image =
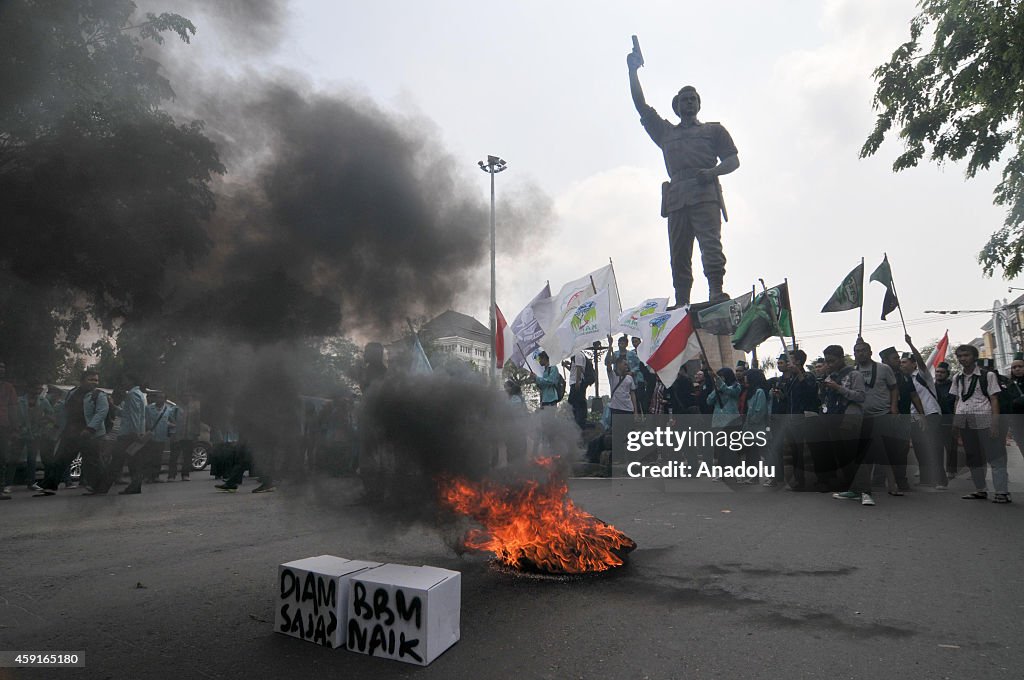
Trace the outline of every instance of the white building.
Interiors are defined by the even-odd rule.
[[[482,369],[488,365],[490,350],[490,331],[473,317],[450,310],[448,310],[426,323],[420,330],[419,335],[424,344],[430,343],[434,350],[446,353],[454,358],[468,362]]]

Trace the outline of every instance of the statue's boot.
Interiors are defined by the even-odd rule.
[[[709,301],[712,303],[719,303],[730,299],[729,295],[723,291],[723,280],[719,278],[712,279],[708,278],[709,288]]]
[[[668,311],[683,307],[689,304],[690,300],[690,295],[692,284],[692,280],[690,284],[678,287],[675,290],[675,305],[667,307]]]

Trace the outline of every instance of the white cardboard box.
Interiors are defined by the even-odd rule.
[[[349,581],[347,647],[350,651],[422,665],[429,664],[460,639],[461,573],[428,566],[411,566],[388,564],[355,574]]]
[[[319,555],[279,565],[278,582],[278,600],[275,616],[274,631],[333,648],[344,646],[347,624],[349,579],[360,572],[381,566],[379,562],[355,561],[329,555]]]

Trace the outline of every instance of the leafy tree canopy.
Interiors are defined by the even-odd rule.
[[[927,155],[932,162],[966,161],[966,177],[973,178],[977,172],[1002,163],[1002,178],[994,191],[994,203],[1008,208],[1003,227],[994,233],[978,257],[987,277],[1000,267],[1006,279],[1016,277],[1024,267],[1024,154],[1022,148],[1021,112],[1024,107],[1024,3],[1020,0],[920,0],[918,15],[910,22],[910,39],[895,50],[890,60],[873,71],[878,85],[873,104],[880,111],[874,129],[861,149],[861,158],[875,154],[888,134],[896,127],[905,149],[892,165],[895,172],[916,166]]]
[[[0,4],[0,195],[0,280],[7,283],[0,292],[0,307],[18,306],[25,314],[17,320],[19,341],[36,349],[28,354],[0,338],[0,350],[24,371],[42,371],[52,358],[54,337],[73,344],[85,318],[98,320],[108,329],[119,318],[160,313],[165,269],[174,264],[194,262],[210,248],[205,225],[215,206],[209,184],[213,175],[224,171],[213,143],[203,134],[201,122],[178,123],[159,107],[174,94],[158,63],[145,53],[146,42],[161,42],[168,32],[187,42],[196,29],[187,19],[171,13],[135,18],[135,4],[127,0],[6,0]]]

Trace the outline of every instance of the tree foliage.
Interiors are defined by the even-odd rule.
[[[146,42],[161,42],[168,31],[187,43],[195,28],[186,18],[173,14],[148,15],[139,21],[129,0],[80,1],[6,0],[0,6],[0,198],[0,279],[6,284],[0,294],[0,306],[22,308],[19,333],[4,333],[0,348],[22,372],[44,371],[52,365],[54,337],[73,344],[91,318],[109,329],[119,318],[159,314],[164,295],[164,274],[169,266],[197,261],[210,247],[205,225],[215,206],[209,184],[213,176],[224,171],[213,143],[204,135],[200,121],[178,123],[160,106],[174,94],[157,61],[146,54]],[[30,347],[13,346],[15,336]]]
[[[1008,208],[1004,224],[991,237],[978,257],[985,274],[990,277],[996,268],[1002,268],[1004,278],[1013,278],[1024,269],[1024,152],[1022,146],[1021,112],[1024,105],[1024,2],[1020,0],[920,0],[918,15],[910,22],[910,39],[895,50],[889,61],[873,71],[877,86],[873,104],[880,111],[874,129],[861,149],[861,158],[875,154],[888,134],[896,128],[905,148],[892,165],[895,172],[916,166],[924,158],[937,163],[966,161],[966,176],[973,179],[977,172],[1002,163],[1002,178],[994,191],[994,203]]]

